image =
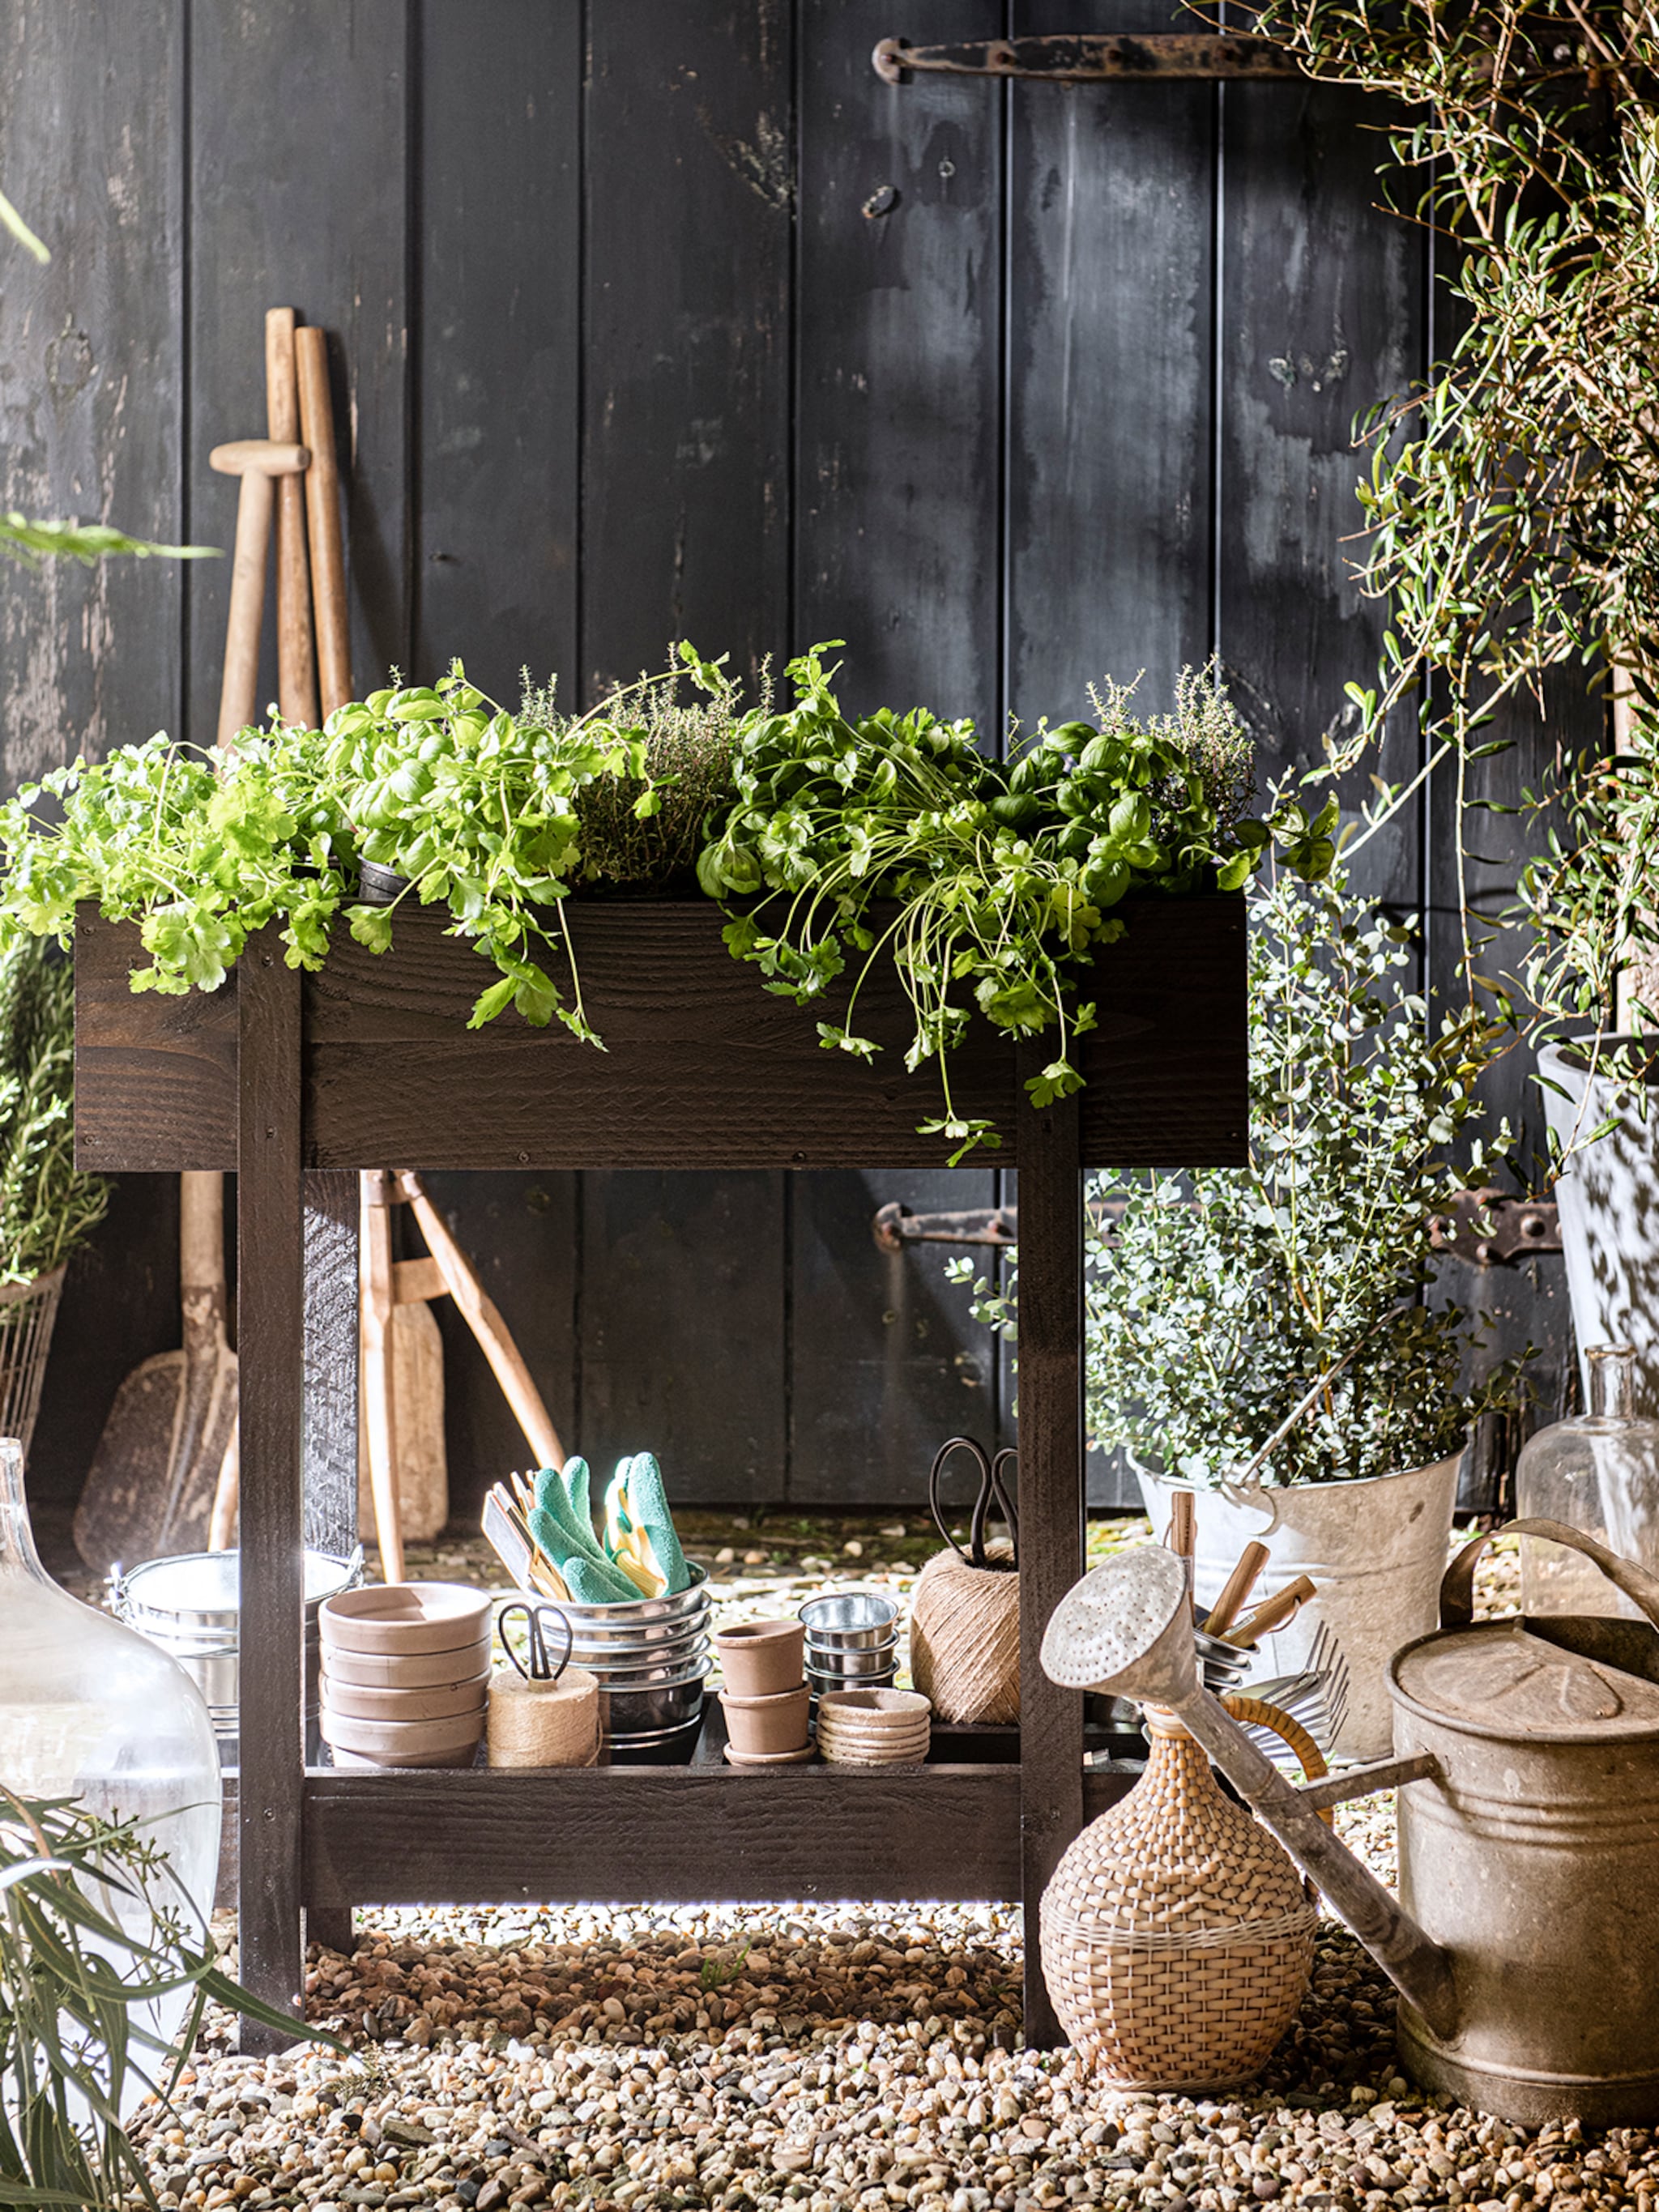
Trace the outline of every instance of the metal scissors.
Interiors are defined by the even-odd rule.
[[[1018,1565],[1018,1540],[1017,1510],[1002,1479],[1005,1468],[1018,1470],[1018,1452],[1006,1447],[990,1458],[977,1441],[958,1435],[941,1445],[930,1469],[928,1492],[930,1510],[942,1536],[965,1564],[981,1570],[1006,1571]],[[964,1554],[951,1532],[940,1504],[939,1486],[947,1461],[958,1449],[969,1453],[976,1467],[980,1484],[969,1517],[969,1551]],[[1009,1532],[1013,1554],[1010,1559],[988,1559],[985,1548],[985,1523],[994,1510],[1004,1521]]]
[[[556,1607],[514,1601],[501,1608],[496,1625],[505,1654],[525,1680],[539,1683],[557,1681],[569,1662],[574,1644],[574,1632],[568,1615]],[[529,1665],[520,1661],[505,1632],[505,1621],[513,1614],[522,1614],[526,1622]],[[551,1662],[542,1623],[546,1617],[556,1620],[564,1629],[564,1649],[556,1668]]]

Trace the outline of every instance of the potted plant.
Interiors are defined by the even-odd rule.
[[[1251,893],[1249,1164],[1243,1169],[1097,1177],[1090,1194],[1086,1354],[1089,1427],[1094,1443],[1129,1452],[1155,1528],[1168,1523],[1174,1490],[1195,1492],[1197,1602],[1212,1601],[1249,1540],[1271,1545],[1262,1595],[1306,1572],[1320,1594],[1263,1651],[1260,1675],[1296,1671],[1318,1646],[1322,1662],[1346,1669],[1346,1712],[1333,1747],[1344,1757],[1384,1755],[1391,1734],[1383,1668],[1400,1643],[1435,1626],[1437,1588],[1446,1562],[1460,1457],[1471,1420],[1515,1395],[1519,1362],[1503,1365],[1472,1390],[1459,1380],[1472,1328],[1455,1305],[1428,1302],[1435,1275],[1428,1218],[1486,1158],[1476,1081],[1492,1041],[1471,1019],[1429,1030],[1426,1005],[1410,984],[1411,933],[1378,915],[1336,864],[1322,883],[1273,872]],[[1013,1313],[1006,1296],[978,1309],[1006,1328]]]
[[[24,939],[0,951],[0,1427],[28,1450],[68,1259],[104,1215],[109,1187],[102,1178],[76,1170],[73,1159],[73,977],[70,965],[49,944]]]

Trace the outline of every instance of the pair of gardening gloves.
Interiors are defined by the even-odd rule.
[[[536,1477],[536,1503],[528,1515],[528,1530],[542,1551],[560,1572],[573,1600],[586,1604],[633,1601],[678,1594],[688,1586],[690,1576],[673,1526],[659,1468],[653,1454],[646,1453],[622,1459],[605,1492],[604,1541],[596,1534],[591,1509],[589,1468],[580,1456],[568,1461],[562,1473],[543,1468]]]

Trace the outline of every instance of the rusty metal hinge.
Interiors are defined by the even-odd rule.
[[[1024,79],[1060,83],[1138,81],[1302,78],[1304,72],[1291,55],[1272,40],[1232,34],[1173,33],[1138,35],[1055,34],[919,47],[899,38],[883,39],[874,49],[872,64],[886,82],[901,85],[912,72]]]
[[[1427,1224],[1431,1247],[1481,1267],[1509,1263],[1540,1254],[1562,1251],[1558,1208],[1554,1200],[1513,1197],[1486,1187],[1456,1194],[1445,1211],[1431,1216]],[[911,1243],[934,1243],[1007,1249],[1018,1243],[1018,1209],[1009,1207],[919,1213],[896,1201],[878,1209],[872,1223],[875,1242],[884,1251],[896,1252]],[[1110,1218],[1122,1211],[1122,1201],[1105,1200],[1091,1207],[1110,1237]]]
[[[1430,1217],[1429,1226],[1431,1247],[1480,1266],[1505,1264],[1538,1254],[1562,1252],[1559,1210],[1555,1200],[1510,1196],[1490,1186],[1456,1193],[1448,1211]]]

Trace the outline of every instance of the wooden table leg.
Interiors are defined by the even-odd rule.
[[[239,1925],[241,1979],[265,2003],[300,2014],[302,2008],[301,1891],[302,1711],[301,1443],[303,1366],[299,975],[286,966],[275,925],[252,938],[237,969],[240,1072],[238,1205],[240,1476],[240,1866]],[[242,2050],[258,2052],[283,2047],[282,2033],[242,2023]]]
[[[1023,1085],[1051,1056],[1041,1039],[1022,1046],[1018,1057],[1018,1409],[1021,1661],[1021,1826],[1025,1954],[1024,2031],[1028,2045],[1047,2049],[1064,2041],[1040,1969],[1039,1917],[1042,1895],[1059,1858],[1083,1825],[1082,1698],[1050,1682],[1039,1664],[1041,1638],[1054,1607],[1083,1571],[1085,1503],[1081,1343],[1083,1260],[1079,1101],[1074,1097],[1033,1109]]]

